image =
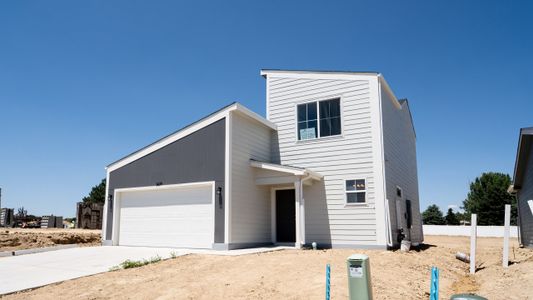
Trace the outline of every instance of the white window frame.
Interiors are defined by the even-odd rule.
[[[325,99],[318,99],[302,102],[296,103],[294,108],[295,116],[295,137],[297,142],[304,142],[313,141],[332,138],[341,137],[343,136],[343,127],[344,123],[343,110],[343,103],[342,96],[337,96],[333,97],[329,97]],[[340,125],[340,133],[336,135],[332,135],[323,137],[320,136],[321,131],[320,124],[320,115],[319,102],[331,100],[336,100],[334,99],[339,99],[339,104],[340,116],[339,114],[341,124]],[[316,106],[317,116],[317,135],[315,138],[307,139],[298,139],[298,133],[299,135],[298,128],[298,105],[309,104],[314,102]]]
[[[368,198],[367,179],[365,178],[349,178],[343,180],[344,191],[345,205],[346,206],[364,206],[368,204]],[[364,180],[365,188],[364,190],[360,190],[348,191],[346,188],[346,182],[350,180],[355,180],[357,183],[357,180]],[[351,203],[353,202],[348,202],[348,196],[349,192],[350,194],[355,193],[365,193],[365,202],[359,202]]]

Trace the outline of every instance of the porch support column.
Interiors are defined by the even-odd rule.
[[[300,249],[305,243],[305,210],[303,194],[303,183],[300,177],[294,184],[295,188],[295,202],[296,208],[295,206],[296,218],[296,248]]]
[[[300,180],[298,180],[294,182],[295,192],[295,209],[296,236],[296,240],[295,247],[298,249],[302,248],[301,247],[301,223],[300,221],[301,217],[300,204],[301,194],[299,186],[300,186]]]

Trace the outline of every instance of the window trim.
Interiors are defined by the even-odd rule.
[[[294,110],[295,122],[295,139],[297,143],[304,143],[312,141],[315,141],[339,137],[343,137],[344,132],[343,127],[344,123],[343,108],[343,103],[342,96],[335,96],[333,97],[329,97],[325,99],[319,99],[303,101],[295,103]],[[340,115],[339,113],[340,121],[340,133],[335,135],[331,135],[322,137],[320,135],[321,131],[320,130],[320,113],[319,102],[333,100],[337,100],[335,99],[339,99],[339,105]],[[314,102],[316,106],[317,118],[317,137],[309,139],[298,139],[299,132],[298,131],[298,105],[309,104]]]
[[[344,194],[345,206],[364,206],[368,205],[368,197],[367,199],[368,193],[367,182],[367,178],[361,178],[353,177],[355,178],[344,179],[343,182],[344,190]],[[364,180],[365,188],[366,189],[362,190],[347,191],[346,186],[346,182],[350,180],[356,180],[354,181],[360,180]],[[348,193],[355,193],[353,194],[361,193],[365,193],[365,202],[353,202],[355,203],[348,202]]]

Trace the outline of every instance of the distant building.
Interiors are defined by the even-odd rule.
[[[15,221],[14,218],[14,209],[6,208],[1,208],[0,211],[0,227],[12,227]]]
[[[77,228],[88,229],[102,229],[102,224],[103,204],[97,203],[86,203],[81,202],[77,203],[76,226]]]

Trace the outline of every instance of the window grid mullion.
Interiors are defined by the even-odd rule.
[[[317,138],[321,137],[320,120],[321,119],[319,107],[319,101],[316,101],[315,106],[316,104],[317,118]]]

